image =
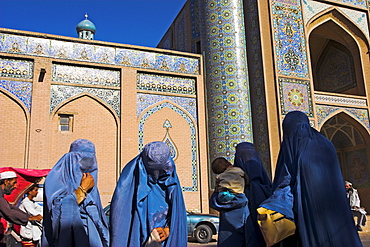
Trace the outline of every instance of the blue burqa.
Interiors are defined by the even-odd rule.
[[[332,143],[321,134],[311,127],[308,118],[304,113],[298,111],[294,111],[287,114],[283,122],[283,140],[278,158],[273,186],[273,189],[278,188],[287,190],[289,195],[290,191],[293,197],[293,206],[294,220],[297,228],[295,236],[290,237],[282,241],[282,245],[287,246],[322,247],[328,246],[337,247],[362,246],[353,220],[343,184],[343,180],[335,148]],[[280,186],[286,183],[286,178],[290,178],[290,187]],[[286,201],[282,200],[280,207],[286,209]],[[274,206],[265,201],[265,207]]]
[[[44,185],[44,195],[43,234],[41,243],[43,247],[74,247],[72,246],[80,247],[91,246],[96,247],[109,246],[109,234],[108,225],[103,211],[97,186],[97,171],[98,173],[94,144],[88,140],[82,139],[78,139],[71,144],[69,153],[65,154],[56,164],[49,173],[46,178]],[[74,192],[80,184],[83,173],[89,173],[93,176],[95,185],[87,195],[84,201],[78,205],[75,193]]]
[[[169,237],[161,243],[163,246],[180,247],[187,246],[187,234],[186,211],[181,188],[179,180],[176,173],[175,165],[170,155],[170,150],[166,144],[162,142],[153,142],[146,145],[141,153],[127,164],[122,171],[120,178],[118,182],[111,202],[110,221],[111,247],[145,246],[153,229],[159,227],[169,227],[170,231]]]
[[[271,180],[269,177],[253,144],[248,142],[241,142],[236,147],[236,151],[234,161],[234,166],[242,169],[247,176],[249,180],[245,187],[244,192],[248,199],[248,203],[250,214],[251,221],[248,221],[252,224],[247,227],[247,233],[250,233],[251,242],[254,243],[253,246],[266,246],[264,239],[257,221],[257,209],[261,203],[270,197],[272,187]],[[254,232],[250,230],[254,228]],[[258,242],[260,244],[255,244]]]
[[[250,229],[246,228],[252,225],[251,218],[249,217],[248,200],[244,193],[237,194],[232,200],[225,202],[220,202],[218,199],[218,192],[214,192],[210,199],[210,207],[220,212],[220,220],[217,247],[232,247],[257,246],[258,243],[255,238],[251,237],[254,233],[253,227]]]

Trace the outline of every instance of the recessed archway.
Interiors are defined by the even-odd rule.
[[[344,113],[339,113],[328,120],[322,127],[320,132],[330,140],[336,148],[338,159],[340,163],[344,181],[345,180],[349,180],[353,183],[355,188],[359,189],[360,196],[361,195],[362,206],[370,208],[370,199],[367,195],[370,193],[370,167],[368,162],[370,161],[370,136],[364,127],[358,122],[350,116]]]
[[[357,39],[362,39],[363,34],[353,23],[335,9],[317,18],[311,25],[315,27],[311,30],[309,37],[309,44],[312,72],[315,91],[319,91],[333,93],[347,94],[361,96],[366,96],[365,90],[364,79],[361,58],[361,53],[358,41],[353,37],[357,37],[353,33],[358,34]],[[351,29],[347,31],[344,27]]]

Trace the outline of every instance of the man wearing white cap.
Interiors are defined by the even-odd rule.
[[[10,195],[16,187],[17,181],[17,174],[13,171],[6,171],[1,173],[0,174],[0,216],[9,222],[15,224],[22,225],[26,225],[30,221],[35,220],[40,222],[43,217],[39,215],[35,216],[31,216],[25,213],[18,208],[9,204],[7,200],[4,198],[4,194]],[[0,247],[5,246],[6,240],[4,236],[3,232],[0,232]]]

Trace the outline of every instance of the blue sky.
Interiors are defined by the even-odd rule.
[[[94,38],[97,40],[152,47],[156,46],[167,30],[187,0],[77,0],[73,1],[69,0],[0,0],[0,27],[21,30],[38,32],[73,37],[77,37],[75,26],[80,22],[86,18],[84,16],[87,11],[90,20],[95,24],[97,30]]]

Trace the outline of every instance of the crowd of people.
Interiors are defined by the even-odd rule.
[[[308,118],[304,113],[296,111],[287,114],[283,122],[283,137],[273,181],[269,177],[253,144],[248,142],[242,142],[237,145],[233,164],[222,156],[212,161],[211,168],[216,175],[214,192],[210,199],[210,207],[220,212],[220,221],[217,246],[298,246],[311,247],[315,246],[354,247],[362,245],[357,231],[366,224],[365,210],[360,207],[358,193],[347,180],[344,188],[343,180],[335,149],[332,143],[310,126]],[[60,247],[71,246],[113,247],[134,246],[154,247],[165,246],[179,247],[187,246],[187,226],[185,205],[180,184],[170,150],[164,142],[152,142],[146,145],[141,153],[131,160],[124,168],[117,183],[111,203],[109,225],[104,214],[97,185],[98,170],[94,143],[84,139],[78,139],[71,144],[70,149],[54,166],[45,179],[43,208],[33,201],[38,192],[38,186],[34,185],[28,190],[27,195],[18,208],[9,204],[4,198],[3,194],[10,194],[18,184],[16,172],[8,171],[0,173],[0,216],[11,223],[21,225],[22,246]],[[278,220],[270,221],[276,226],[274,232],[264,223],[269,216],[278,214],[282,216]],[[294,226],[293,231],[286,231],[285,220]],[[0,246],[6,246],[6,237],[0,234]],[[357,226],[353,222],[353,216],[358,217]],[[261,209],[272,214],[264,216]]]

